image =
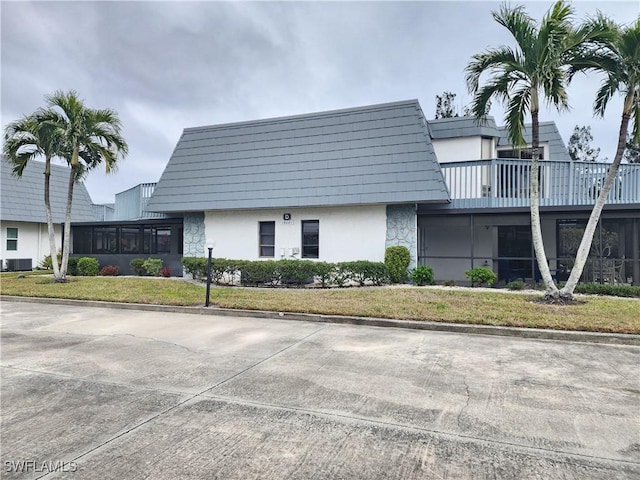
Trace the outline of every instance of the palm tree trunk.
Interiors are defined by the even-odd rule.
[[[65,216],[63,239],[63,248],[61,268],[61,275],[60,282],[66,282],[66,277],[68,262],[70,251],[70,231],[71,215],[73,192],[76,176],[76,167],[72,162],[71,171],[69,176],[68,189],[67,202]]]
[[[573,293],[578,282],[582,274],[592,243],[596,228],[609,193],[617,176],[617,172],[625,150],[627,130],[630,122],[632,101],[633,97],[633,89],[627,95],[619,131],[619,138],[615,158],[608,172],[593,209],[590,216],[578,250],[576,254],[576,259],[569,278],[561,291],[561,295],[569,298],[573,297]]]
[[[532,156],[530,186],[530,205],[531,219],[532,241],[538,265],[545,287],[545,298],[558,298],[558,290],[551,275],[543,242],[539,210],[539,130],[538,111],[532,109]],[[534,277],[536,272],[533,272]]]
[[[44,198],[46,215],[47,219],[50,253],[55,280],[59,282],[60,276],[60,270],[57,257],[57,252],[54,227],[53,223],[50,200],[50,183],[51,157],[47,156],[45,159],[45,167]]]

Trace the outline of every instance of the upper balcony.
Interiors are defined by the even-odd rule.
[[[155,189],[156,183],[144,183],[135,186],[125,191],[116,194],[115,203],[115,211],[112,220],[133,220],[159,218],[166,218],[166,215],[162,213],[150,212],[146,209],[149,200]]]
[[[451,162],[441,164],[442,171],[450,192],[452,208],[495,208],[526,207],[530,206],[530,182],[531,160],[509,159],[489,159],[485,160]],[[611,164],[541,160],[539,177],[540,191],[540,206],[567,206],[594,205]],[[640,204],[640,164],[621,164],[612,188],[608,195],[607,204]]]

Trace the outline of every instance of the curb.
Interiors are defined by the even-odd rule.
[[[231,309],[199,306],[195,307],[111,302],[52,298],[8,296],[0,296],[1,301],[80,306],[147,311],[180,313],[206,315],[246,317],[327,323],[381,327],[388,327],[445,332],[518,337],[532,339],[541,339],[580,342],[640,346],[640,335],[544,329],[436,322],[332,315]]]

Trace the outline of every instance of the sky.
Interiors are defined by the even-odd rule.
[[[89,108],[111,108],[119,114],[130,152],[113,175],[100,170],[91,172],[85,182],[94,203],[113,203],[115,194],[141,183],[158,181],[184,128],[308,113],[418,98],[428,120],[435,117],[435,96],[447,91],[457,93],[456,105],[460,108],[470,102],[463,71],[473,55],[501,45],[515,45],[508,32],[490,17],[500,2],[463,1],[321,2],[193,2],[117,1],[31,2],[1,0],[0,6],[1,42],[1,129],[8,123],[45,105],[44,96],[58,90],[76,90]],[[544,107],[539,120],[556,122],[566,143],[576,125],[589,125],[602,157],[614,157],[622,108],[621,98],[612,99],[604,119],[594,118],[591,107],[602,76],[579,76],[569,88],[571,111],[561,113]],[[640,1],[573,1],[577,21],[600,10],[619,23],[630,23],[640,13]],[[552,2],[511,2],[511,6],[523,4],[532,17],[540,20]],[[490,113],[500,125],[504,123],[502,106],[494,102]]]

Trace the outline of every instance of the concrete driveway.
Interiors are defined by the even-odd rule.
[[[277,320],[150,312],[2,301],[1,325],[1,442],[2,478],[159,479],[203,478],[238,479],[405,479],[640,478],[640,347],[582,343]]]

